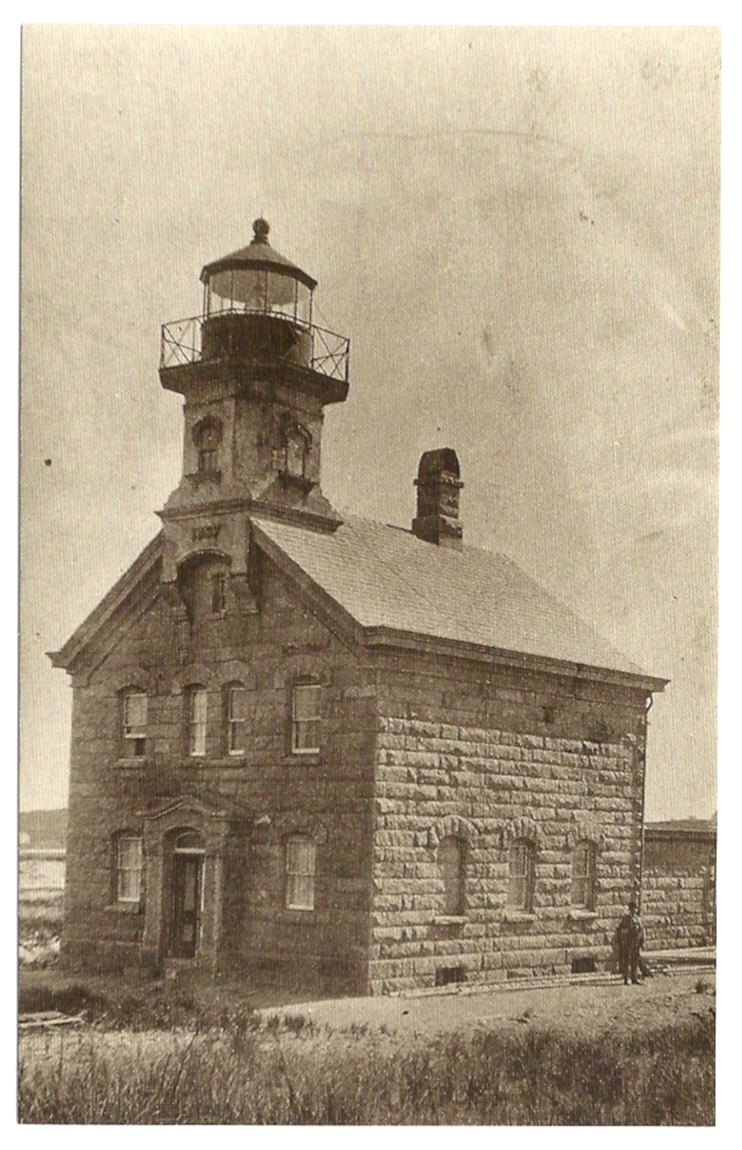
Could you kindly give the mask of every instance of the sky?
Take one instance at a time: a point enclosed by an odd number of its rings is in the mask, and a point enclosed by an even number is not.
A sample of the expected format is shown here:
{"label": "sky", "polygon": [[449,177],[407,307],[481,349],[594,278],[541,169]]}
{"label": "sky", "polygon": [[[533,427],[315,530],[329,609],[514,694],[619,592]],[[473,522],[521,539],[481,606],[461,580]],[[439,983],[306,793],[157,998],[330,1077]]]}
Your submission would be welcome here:
{"label": "sky", "polygon": [[646,818],[707,817],[716,810],[716,674],[719,193],[719,36],[704,28],[119,27],[27,26],[23,43],[21,446],[21,807],[27,809],[66,803],[72,690],[44,653],[59,648],[159,528],[155,515],[181,475],[182,421],[179,398],[162,390],[157,376],[160,324],[201,311],[200,267],[250,241],[255,216],[268,218],[275,247],[318,279],[315,319],[352,339],[349,401],[328,411],[323,436],[323,491],[339,509],[406,526],[414,514],[414,478],[421,451],[443,445],[457,450],[464,480],[461,507],[466,542],[508,555],[648,673],[672,680],[650,711]]}

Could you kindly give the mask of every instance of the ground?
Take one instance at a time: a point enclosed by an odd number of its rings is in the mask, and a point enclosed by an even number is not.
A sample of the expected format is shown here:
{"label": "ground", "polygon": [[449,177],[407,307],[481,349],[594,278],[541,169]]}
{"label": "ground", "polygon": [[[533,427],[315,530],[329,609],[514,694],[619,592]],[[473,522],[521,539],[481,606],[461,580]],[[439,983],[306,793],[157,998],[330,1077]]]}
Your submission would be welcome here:
{"label": "ground", "polygon": [[[238,1006],[250,1005],[260,1010],[266,1022],[274,1015],[277,1023],[289,1020],[289,1030],[302,1030],[302,1019],[312,1031],[397,1034],[401,1041],[414,1036],[473,1029],[504,1030],[523,1028],[555,1029],[567,1034],[587,1037],[602,1032],[635,1032],[676,1022],[715,1010],[715,973],[712,969],[657,974],[637,986],[626,986],[618,979],[560,986],[505,988],[473,993],[464,991],[413,996],[320,999],[293,1002],[275,991],[240,994]],[[64,988],[69,982],[53,972],[27,972],[21,981],[25,992],[38,987]],[[227,987],[206,997],[209,1006],[227,1007],[233,998]],[[90,980],[91,988],[100,993],[111,986],[110,980]],[[189,996],[182,990],[170,991],[176,1002]]]}
{"label": "ground", "polygon": [[604,1031],[633,1031],[683,1020],[690,1015],[707,1012],[715,1007],[715,974],[711,972],[677,973],[653,976],[638,986],[625,986],[619,979],[606,984],[587,984],[531,989],[499,989],[482,993],[465,993],[411,997],[349,998],[293,1004],[288,1007],[272,1007],[268,1013],[302,1016],[320,1026],[328,1026],[337,1031],[367,1026],[370,1032],[381,1027],[401,1034],[437,1033],[483,1026],[490,1030],[527,1026],[555,1028],[571,1034],[589,1035]]}

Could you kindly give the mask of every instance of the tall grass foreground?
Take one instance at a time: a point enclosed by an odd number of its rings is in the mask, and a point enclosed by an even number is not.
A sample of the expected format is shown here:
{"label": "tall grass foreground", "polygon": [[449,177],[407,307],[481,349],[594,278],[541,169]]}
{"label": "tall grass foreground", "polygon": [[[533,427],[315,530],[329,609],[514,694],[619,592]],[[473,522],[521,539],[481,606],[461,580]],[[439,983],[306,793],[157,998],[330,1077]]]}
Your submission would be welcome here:
{"label": "tall grass foreground", "polygon": [[255,1124],[386,1125],[409,1124],[565,1125],[711,1125],[714,1121],[714,1021],[703,1015],[678,1024],[624,1037],[606,1034],[580,1040],[549,1029],[512,1033],[478,1031],[417,1040],[408,1046],[358,1033],[297,1033],[299,1026],[265,1031],[241,1025],[199,1033],[89,1032],[39,1046],[20,1062],[19,1116],[22,1123],[125,1124]]}

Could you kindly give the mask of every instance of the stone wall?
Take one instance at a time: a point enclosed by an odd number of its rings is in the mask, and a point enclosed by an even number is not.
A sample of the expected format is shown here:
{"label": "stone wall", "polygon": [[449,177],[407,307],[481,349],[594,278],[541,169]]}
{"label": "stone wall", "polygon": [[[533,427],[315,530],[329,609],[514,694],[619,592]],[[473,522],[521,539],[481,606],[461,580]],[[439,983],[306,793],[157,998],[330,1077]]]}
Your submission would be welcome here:
{"label": "stone wall", "polygon": [[[288,969],[336,968],[351,989],[364,989],[371,858],[372,770],[376,703],[359,658],[333,632],[331,625],[304,606],[274,566],[264,559],[259,609],[247,614],[230,600],[226,616],[192,627],[163,592],[93,671],[77,670],[74,688],[67,907],[62,959],[68,968],[125,966],[141,960],[156,963],[159,940],[144,954],[142,948],[148,892],[139,907],[115,903],[115,837],[121,830],[143,835],[144,814],[185,794],[217,809],[227,803],[246,812],[220,865],[223,897],[218,960],[219,967],[264,964]],[[298,830],[318,835],[315,913],[285,910],[285,835]],[[290,685],[305,675],[322,683],[321,754],[298,759],[289,752]],[[223,684],[238,679],[249,691],[248,735],[244,756],[226,756],[220,734]],[[121,735],[121,691],[136,684],[149,695],[146,752],[142,759],[125,758]],[[198,682],[208,689],[207,755],[199,760],[187,757],[185,743],[186,687]],[[148,895],[161,900],[163,892],[155,888]]]}
{"label": "stone wall", "polygon": [[[478,663],[389,654],[377,668],[380,713],[377,749],[376,820],[370,985],[375,994],[463,979],[474,982],[600,967],[610,962],[615,927],[639,880],[646,713],[644,692]],[[443,882],[436,847],[445,835],[454,835],[466,843],[464,914],[457,917],[442,915]],[[536,853],[535,884],[531,914],[507,908],[509,846],[520,837],[533,841]],[[596,897],[593,911],[571,906],[572,850],[580,838],[594,842],[596,854]]]}
{"label": "stone wall", "polygon": [[643,866],[642,915],[647,938],[646,946],[649,951],[670,948],[709,946],[715,944],[716,852],[716,833],[700,834],[679,830],[671,831],[655,830],[649,826],[645,830]]}

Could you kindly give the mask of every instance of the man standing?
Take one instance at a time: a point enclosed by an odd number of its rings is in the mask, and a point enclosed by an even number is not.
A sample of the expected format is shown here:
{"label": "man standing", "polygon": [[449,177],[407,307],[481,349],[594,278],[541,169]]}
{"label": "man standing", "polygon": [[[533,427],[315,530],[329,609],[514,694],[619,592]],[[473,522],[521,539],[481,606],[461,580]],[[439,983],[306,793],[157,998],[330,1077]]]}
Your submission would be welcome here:
{"label": "man standing", "polygon": [[640,981],[638,975],[641,959],[641,949],[644,942],[644,930],[639,914],[637,905],[632,901],[628,908],[628,913],[622,917],[617,930],[617,944],[619,968],[626,984],[633,983],[637,985]]}

